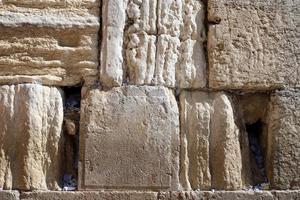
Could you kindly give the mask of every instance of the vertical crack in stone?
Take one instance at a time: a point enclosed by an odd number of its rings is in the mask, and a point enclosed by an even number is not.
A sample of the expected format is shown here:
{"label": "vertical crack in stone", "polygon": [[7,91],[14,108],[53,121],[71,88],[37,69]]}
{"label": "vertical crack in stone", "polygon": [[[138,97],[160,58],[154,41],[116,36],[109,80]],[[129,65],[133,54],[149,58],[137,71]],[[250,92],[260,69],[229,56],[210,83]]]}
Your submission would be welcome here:
{"label": "vertical crack in stone", "polygon": [[64,124],[63,128],[65,140],[64,147],[64,154],[65,160],[64,165],[63,186],[63,190],[75,190],[77,187],[78,172],[79,152],[79,133],[80,111],[81,87],[64,87],[65,96],[64,119]]}
{"label": "vertical crack in stone", "polygon": [[258,120],[258,121],[252,124],[246,124],[246,129],[248,134],[249,146],[251,152],[250,155],[250,163],[251,167],[252,179],[254,185],[259,187],[259,184],[268,182],[268,179],[266,175],[265,164],[265,160],[262,147],[261,146],[261,142],[265,142],[261,140],[263,129],[263,124],[261,120]]}
{"label": "vertical crack in stone", "polygon": [[209,29],[208,12],[209,12],[208,7],[208,0],[202,0],[203,3],[205,8],[204,22],[205,32],[206,33],[205,40],[203,43],[204,52],[205,56],[206,64],[205,74],[206,80],[206,86],[208,89],[209,85],[209,64],[208,47],[208,39]]}
{"label": "vertical crack in stone", "polygon": [[97,84],[100,84],[100,74],[101,62],[100,58],[101,60],[101,52],[102,36],[103,38],[102,33],[103,24],[102,17],[102,0],[100,0],[99,3],[99,25],[100,23],[98,34],[98,58],[97,56],[98,60],[98,64],[97,68],[98,72],[97,77],[98,75]]}

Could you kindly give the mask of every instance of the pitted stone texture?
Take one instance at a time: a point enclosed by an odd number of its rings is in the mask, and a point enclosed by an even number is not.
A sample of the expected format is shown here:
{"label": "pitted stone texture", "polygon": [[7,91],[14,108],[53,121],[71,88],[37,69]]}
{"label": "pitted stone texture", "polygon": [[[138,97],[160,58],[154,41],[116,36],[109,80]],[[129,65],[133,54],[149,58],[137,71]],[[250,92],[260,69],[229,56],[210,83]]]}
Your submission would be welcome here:
{"label": "pitted stone texture", "polygon": [[17,191],[1,191],[0,189],[0,199],[3,200],[19,200],[19,192]]}
{"label": "pitted stone texture", "polygon": [[278,190],[280,191],[273,191],[272,193],[275,198],[273,199],[280,200],[296,200],[300,199],[300,190],[285,190],[287,191],[280,190],[282,191]]}
{"label": "pitted stone texture", "polygon": [[0,34],[0,83],[7,83],[30,82],[36,81],[48,85],[72,85],[80,83],[84,81],[88,84],[93,83],[97,78],[98,72],[97,68],[98,64],[98,52],[97,47],[98,43],[99,15],[99,1],[93,1],[89,0],[81,1],[74,0],[66,1],[52,1],[50,0],[36,1],[37,0],[25,1],[8,0],[0,2],[0,27],[1,25]]}
{"label": "pitted stone texture", "polygon": [[108,87],[121,86],[123,79],[123,46],[124,30],[126,18],[126,12],[127,4],[128,0],[107,0],[102,2],[102,31],[100,59],[100,80],[103,86]]}
{"label": "pitted stone texture", "polygon": [[123,191],[117,192],[111,191],[113,192],[36,192],[32,193],[30,192],[26,193],[22,193],[21,198],[23,200],[77,200],[156,200],[157,198],[157,193],[153,192],[137,192]]}
{"label": "pitted stone texture", "polygon": [[208,0],[208,21],[217,24],[209,26],[208,41],[209,69],[209,83],[211,88],[225,89],[267,89],[280,88],[285,86],[296,87],[300,86],[300,71],[299,62],[297,56],[300,52],[300,40],[298,28],[300,24],[299,11],[300,1],[296,0],[281,1],[271,0]]}
{"label": "pitted stone texture", "polygon": [[[234,110],[232,102],[229,96],[224,93],[211,93],[194,91],[190,92],[186,91],[180,95],[181,115],[181,142],[181,174],[180,174],[182,186],[186,189],[199,189],[203,190],[212,189],[222,189],[229,190],[241,188],[245,186],[246,166],[241,156],[243,153],[240,146],[241,132],[235,120]],[[247,149],[248,145],[243,148]]]}
{"label": "pitted stone texture", "polygon": [[[182,191],[180,192],[159,193],[158,198],[158,200],[256,200],[260,199],[265,200],[277,200],[273,195],[271,192],[265,191],[260,191],[256,192],[252,191],[218,191],[214,192],[206,191],[198,191],[184,192]],[[288,193],[287,197],[294,197],[295,194],[292,194]]]}
{"label": "pitted stone texture", "polygon": [[101,55],[100,80],[103,85],[108,88],[124,84],[145,85],[161,85],[169,87],[192,88],[200,88],[206,86],[206,62],[203,44],[206,40],[205,36],[204,19],[204,6],[202,2],[198,0],[187,0],[183,1],[163,0],[144,0],[140,1],[128,0],[119,1],[115,0],[104,1],[103,10],[104,15],[103,22],[103,32],[101,50]]}
{"label": "pitted stone texture", "polygon": [[61,127],[63,120],[63,100],[61,91],[54,87],[50,87],[33,84],[19,84],[21,85],[1,86],[0,89],[0,178],[0,188],[9,189],[31,190],[36,189],[59,189],[61,167],[62,143]]}
{"label": "pitted stone texture", "polygon": [[300,104],[300,90],[285,90],[283,91],[279,91],[272,95],[269,110],[268,137],[267,171],[273,188],[278,189],[300,189],[300,110],[299,112]]}
{"label": "pitted stone texture", "polygon": [[107,91],[102,91],[95,89],[87,91],[82,103],[81,120],[81,136],[80,159],[81,161],[79,173],[80,180],[79,189],[99,189],[103,188],[116,189],[120,188],[143,189],[178,189],[179,145],[179,120],[177,104],[174,95],[170,90],[163,87],[140,86],[140,87],[132,86],[126,87],[117,87]]}

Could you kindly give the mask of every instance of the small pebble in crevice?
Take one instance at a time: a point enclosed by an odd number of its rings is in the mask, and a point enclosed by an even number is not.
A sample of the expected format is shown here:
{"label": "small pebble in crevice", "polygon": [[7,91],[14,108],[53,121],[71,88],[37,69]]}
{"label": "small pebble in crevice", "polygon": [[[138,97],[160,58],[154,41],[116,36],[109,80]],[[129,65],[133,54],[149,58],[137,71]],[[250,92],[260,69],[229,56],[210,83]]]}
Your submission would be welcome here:
{"label": "small pebble in crevice", "polygon": [[81,87],[64,87],[65,96],[64,119],[64,128],[63,126],[64,132],[65,141],[64,148],[64,155],[65,159],[64,166],[64,173],[62,181],[63,189],[65,191],[72,191],[77,189],[78,168],[79,146],[79,133],[80,111],[81,91]]}
{"label": "small pebble in crevice", "polygon": [[269,188],[268,177],[267,179],[266,173],[264,157],[260,142],[260,138],[262,134],[263,128],[263,124],[260,119],[258,121],[252,124],[246,124],[246,128],[248,135],[250,151],[250,160],[251,164],[252,180],[254,185],[253,189],[264,190],[268,190]]}

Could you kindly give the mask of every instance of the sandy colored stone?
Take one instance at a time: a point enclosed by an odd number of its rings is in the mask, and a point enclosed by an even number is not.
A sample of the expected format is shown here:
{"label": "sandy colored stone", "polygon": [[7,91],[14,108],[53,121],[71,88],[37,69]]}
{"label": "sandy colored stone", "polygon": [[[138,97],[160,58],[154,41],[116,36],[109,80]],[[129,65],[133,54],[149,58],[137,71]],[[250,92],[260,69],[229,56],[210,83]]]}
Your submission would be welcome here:
{"label": "sandy colored stone", "polygon": [[300,104],[300,90],[284,90],[276,92],[271,96],[271,100],[269,108],[268,135],[267,167],[268,176],[271,182],[272,188],[285,190],[286,189],[300,189],[300,110],[299,112]]}
{"label": "sandy colored stone", "polygon": [[[94,200],[98,199],[113,200],[212,200],[210,199],[219,200],[234,200],[232,199],[241,200],[298,200],[300,196],[300,190],[290,191],[292,190],[284,191],[278,191],[273,191],[218,191],[214,192],[208,191],[196,191],[186,192],[182,191],[162,192],[152,192],[116,191],[100,191],[98,192],[94,191],[88,192],[90,191],[81,192],[83,191],[71,192],[57,192],[53,191],[47,192],[23,192],[20,196],[21,200],[84,200]],[[8,194],[12,194],[12,192],[0,192],[0,196]],[[18,198],[7,199],[10,200],[16,200],[20,198]]]}
{"label": "sandy colored stone", "polygon": [[158,87],[144,86],[140,87],[132,86],[126,87],[117,87],[107,91],[101,91],[97,89],[88,90],[84,96],[82,104],[81,119],[81,131],[80,158],[81,162],[79,172],[80,180],[79,189],[99,189],[103,188],[116,189],[174,189],[178,188],[179,146],[179,120],[177,103],[172,92],[164,87]]}
{"label": "sandy colored stone", "polygon": [[274,196],[276,200],[296,200],[300,199],[300,190],[288,190],[284,191],[282,190],[278,190],[276,191],[272,191],[272,193]]}
{"label": "sandy colored stone", "polygon": [[137,33],[133,33],[128,36],[128,42],[126,46],[127,49],[126,54],[126,59],[129,75],[130,83],[140,85],[147,84],[149,85],[153,83],[153,79],[155,71],[156,45],[156,36],[149,35],[145,32],[141,32]]}
{"label": "sandy colored stone", "polygon": [[160,35],[157,39],[157,46],[156,63],[156,67],[155,71],[154,80],[155,85],[164,85],[168,87],[174,87],[176,82],[175,76],[176,74],[177,63],[179,54],[178,49],[180,45],[180,41],[179,38],[170,36],[171,35]]}
{"label": "sandy colored stone", "polygon": [[61,129],[63,120],[63,100],[61,91],[54,87],[50,87],[33,84],[22,84],[18,85],[5,85],[0,87],[0,155],[0,188],[9,189],[31,190],[38,189],[50,189],[54,190],[59,188],[61,173],[62,137]]}
{"label": "sandy colored stone", "polygon": [[211,173],[213,174],[212,179],[212,188],[219,189],[224,189],[228,190],[235,189],[239,189],[243,187],[242,180],[242,167],[247,167],[242,165],[242,161],[240,145],[240,132],[238,127],[235,123],[235,119],[233,107],[231,100],[226,95],[222,94],[217,94],[215,99],[213,103],[213,109],[212,118],[214,121],[211,125],[210,149],[211,161]]}
{"label": "sandy colored stone", "polygon": [[145,192],[123,191],[119,191],[121,192],[113,191],[103,191],[99,192],[30,192],[22,193],[21,198],[23,200],[77,200],[129,200],[156,200],[157,198],[157,193],[153,192]]}
{"label": "sandy colored stone", "polygon": [[280,88],[284,86],[296,87],[300,87],[300,71],[299,62],[297,58],[300,52],[299,28],[300,22],[299,14],[300,0],[292,1],[258,0],[254,1],[250,0],[208,0],[208,21],[211,23],[209,27],[208,40],[209,76],[209,84],[211,88],[226,89],[269,89]]}
{"label": "sandy colored stone", "polygon": [[101,49],[101,56],[100,79],[102,85],[108,88],[124,84],[141,85],[160,85],[173,88],[175,87],[186,88],[202,88],[206,86],[206,62],[203,44],[206,40],[204,22],[204,6],[202,2],[197,0],[174,1],[170,0],[165,1],[159,0],[152,1],[148,0],[137,1],[131,0],[124,0],[120,3],[114,3],[115,0],[104,1],[102,8],[104,14],[103,21],[103,31]]}
{"label": "sandy colored stone", "polygon": [[126,18],[126,12],[127,0],[107,0],[102,2],[102,36],[101,40],[100,63],[100,81],[102,85],[106,87],[121,86],[123,81],[123,50],[122,50],[124,34],[124,30]]}
{"label": "sandy colored stone", "polygon": [[[182,185],[186,189],[199,189],[203,190],[214,189],[232,190],[242,188],[249,184],[246,180],[247,173],[243,170],[247,170],[246,162],[242,157],[245,150],[241,150],[241,143],[243,135],[238,123],[235,119],[234,107],[231,98],[223,92],[211,93],[195,91],[191,92],[186,91],[181,93],[180,97],[181,113],[181,172],[180,176]],[[244,144],[244,149],[248,149],[248,144]]]}
{"label": "sandy colored stone", "polygon": [[98,65],[98,34],[99,24],[98,20],[99,16],[99,1],[81,1],[74,0],[63,2],[46,0],[42,1],[9,0],[0,2],[0,22],[1,26],[0,33],[0,83],[39,82],[48,85],[73,85],[78,84],[84,81],[88,84],[92,83],[96,80],[98,73],[97,67]]}
{"label": "sandy colored stone", "polygon": [[[209,191],[193,191],[189,192],[179,191],[180,192],[160,193],[159,192],[158,199],[159,200],[213,200],[259,200],[257,199],[264,200],[277,200],[273,194],[271,192],[267,191],[256,191],[258,192],[250,191],[217,191],[213,192]],[[291,198],[295,197],[295,193],[299,195],[299,191],[297,192],[290,192],[290,191],[286,193],[286,197],[290,197]]]}
{"label": "sandy colored stone", "polygon": [[1,191],[0,189],[0,199],[3,200],[19,200],[19,192],[17,191]]}

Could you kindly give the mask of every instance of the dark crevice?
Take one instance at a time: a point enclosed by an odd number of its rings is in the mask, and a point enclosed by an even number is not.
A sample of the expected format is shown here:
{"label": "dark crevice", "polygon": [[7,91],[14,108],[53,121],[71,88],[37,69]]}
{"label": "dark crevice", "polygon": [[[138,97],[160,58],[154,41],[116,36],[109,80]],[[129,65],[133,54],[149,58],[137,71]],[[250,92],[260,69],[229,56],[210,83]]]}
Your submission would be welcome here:
{"label": "dark crevice", "polygon": [[209,88],[209,63],[208,46],[208,38],[209,30],[208,13],[208,4],[207,0],[202,0],[203,4],[205,7],[204,24],[206,36],[205,37],[205,41],[203,43],[203,47],[205,55],[206,64],[205,75],[206,73],[206,88]]}
{"label": "dark crevice", "polygon": [[250,161],[252,177],[252,180],[254,187],[258,187],[258,189],[265,189],[263,188],[259,188],[264,186],[261,185],[269,182],[266,173],[265,164],[265,160],[262,146],[261,141],[262,141],[263,127],[264,125],[260,119],[259,120],[252,124],[246,124],[246,128],[248,135],[249,144],[250,152]]}
{"label": "dark crevice", "polygon": [[76,190],[77,188],[78,171],[79,149],[79,133],[80,111],[81,91],[81,87],[65,87],[64,90],[65,96],[64,119],[63,129],[64,135],[64,158],[63,169],[64,171],[62,181],[63,190]]}

